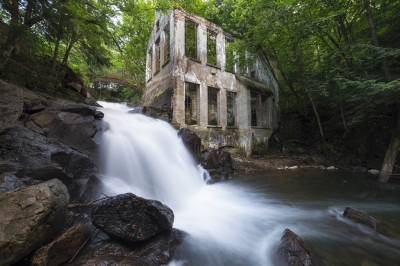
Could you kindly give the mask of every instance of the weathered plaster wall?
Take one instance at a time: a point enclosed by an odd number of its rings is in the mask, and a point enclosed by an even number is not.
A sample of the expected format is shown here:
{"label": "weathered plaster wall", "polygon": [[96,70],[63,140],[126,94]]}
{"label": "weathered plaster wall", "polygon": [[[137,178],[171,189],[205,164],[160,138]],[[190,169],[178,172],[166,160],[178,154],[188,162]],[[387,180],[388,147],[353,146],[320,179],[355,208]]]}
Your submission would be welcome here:
{"label": "weathered plaster wall", "polygon": [[[152,55],[151,58],[147,52],[146,78],[147,82],[146,89],[142,97],[142,104],[146,106],[165,107],[173,107],[172,99],[175,82],[173,74],[174,65],[173,52],[174,39],[172,37],[174,33],[173,20],[173,12],[165,13],[157,14],[156,18],[156,22],[158,21],[159,25],[159,29],[158,31],[155,24],[148,44],[147,51],[151,51]],[[163,45],[165,40],[164,29],[169,29],[171,38],[169,39],[170,49],[170,59],[164,62],[164,52]],[[158,39],[160,40],[160,57],[161,63],[159,72],[155,72],[156,60],[156,51],[155,44]],[[150,69],[148,61],[152,60]]]}
{"label": "weathered plaster wall", "polygon": [[[171,62],[149,81],[143,100],[144,104],[152,105],[156,104],[157,95],[167,95],[167,88],[173,88],[172,98],[173,116],[172,123],[179,128],[188,127],[200,135],[204,145],[217,148],[225,146],[240,146],[246,149],[247,153],[251,152],[253,139],[266,142],[276,125],[278,101],[278,94],[277,85],[266,65],[260,60],[256,61],[257,80],[263,83],[274,95],[268,99],[269,103],[268,119],[273,122],[267,128],[251,127],[251,110],[249,85],[238,78],[235,74],[223,71],[225,67],[225,33],[221,28],[206,20],[182,9],[175,9],[168,17],[171,27]],[[198,84],[198,124],[190,126],[185,124],[185,82]],[[197,24],[197,58],[192,59],[185,56],[185,19],[189,19]],[[218,126],[208,126],[208,87],[219,88],[218,99]],[[207,65],[207,29],[217,33],[217,65]],[[228,90],[236,93],[236,127],[227,127],[227,103],[226,94]],[[149,49],[153,49],[154,55],[154,44],[158,37],[155,31],[149,43]],[[159,17],[160,27],[168,20]]]}

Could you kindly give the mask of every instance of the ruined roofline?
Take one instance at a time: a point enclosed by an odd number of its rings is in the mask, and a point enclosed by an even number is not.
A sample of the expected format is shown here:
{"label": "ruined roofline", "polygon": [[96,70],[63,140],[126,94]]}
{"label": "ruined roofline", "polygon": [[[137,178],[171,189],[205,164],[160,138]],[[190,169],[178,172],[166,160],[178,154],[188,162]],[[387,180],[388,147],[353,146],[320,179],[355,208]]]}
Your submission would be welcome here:
{"label": "ruined roofline", "polygon": [[[187,14],[190,20],[190,16],[192,16],[202,20],[207,24],[211,25],[214,28],[219,28],[226,37],[229,37],[233,39],[244,40],[239,35],[231,31],[227,30],[216,24],[205,18],[183,8],[181,7],[175,6],[172,8],[169,9],[174,11],[177,10],[183,12],[186,16]],[[277,61],[272,56],[268,54],[264,59],[268,60],[269,61]]]}
{"label": "ruined roofline", "polygon": [[217,28],[221,30],[227,37],[230,37],[236,39],[241,39],[238,34],[235,33],[230,31],[223,28],[219,25],[203,17],[196,14],[181,7],[175,6],[174,7],[170,9],[175,10],[173,11],[178,10],[184,13],[189,16],[189,20],[190,18],[190,16],[195,17],[202,20],[207,24],[211,25],[213,28]]}

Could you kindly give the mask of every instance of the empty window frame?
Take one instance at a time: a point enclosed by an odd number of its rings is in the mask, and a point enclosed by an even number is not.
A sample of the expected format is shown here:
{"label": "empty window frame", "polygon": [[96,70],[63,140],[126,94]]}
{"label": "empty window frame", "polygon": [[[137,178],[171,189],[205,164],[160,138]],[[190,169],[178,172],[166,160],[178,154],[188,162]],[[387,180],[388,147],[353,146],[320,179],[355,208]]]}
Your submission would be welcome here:
{"label": "empty window frame", "polygon": [[236,92],[226,91],[227,105],[227,126],[236,126]]}
{"label": "empty window frame", "polygon": [[160,21],[157,21],[156,24],[156,32],[158,32],[160,28]]}
{"label": "empty window frame", "polygon": [[226,71],[234,73],[235,60],[235,56],[233,46],[233,39],[227,36],[225,38],[225,71]]}
{"label": "empty window frame", "polygon": [[251,126],[265,127],[269,127],[270,125],[269,101],[269,96],[262,94],[258,92],[251,91],[250,93],[251,109]]}
{"label": "empty window frame", "polygon": [[213,65],[217,65],[217,48],[216,50],[217,42],[217,33],[214,32],[208,29],[207,30],[207,63]]}
{"label": "empty window frame", "polygon": [[197,50],[197,24],[189,20],[185,20],[185,55],[190,58],[197,59],[198,59]]}
{"label": "empty window frame", "polygon": [[150,80],[152,77],[152,59],[153,61],[152,51],[150,50],[148,51],[147,62],[147,80]]}
{"label": "empty window frame", "polygon": [[219,124],[218,99],[218,95],[219,89],[208,87],[208,125],[211,125],[216,126]]}
{"label": "empty window frame", "polygon": [[259,104],[259,93],[252,91],[250,91],[250,96],[251,114],[251,126],[259,126],[260,111]]}
{"label": "empty window frame", "polygon": [[270,125],[270,120],[269,103],[269,97],[265,95],[261,95],[261,112],[262,116],[261,121],[261,126],[264,127],[269,127]]}
{"label": "empty window frame", "polygon": [[167,25],[164,30],[164,38],[163,53],[164,57],[163,60],[164,64],[170,60],[170,32],[169,25]]}
{"label": "empty window frame", "polygon": [[190,125],[194,125],[198,124],[198,89],[199,85],[193,83],[185,82],[185,124]]}
{"label": "empty window frame", "polygon": [[155,73],[158,73],[160,69],[161,60],[160,59],[160,39],[158,38],[155,44]]}

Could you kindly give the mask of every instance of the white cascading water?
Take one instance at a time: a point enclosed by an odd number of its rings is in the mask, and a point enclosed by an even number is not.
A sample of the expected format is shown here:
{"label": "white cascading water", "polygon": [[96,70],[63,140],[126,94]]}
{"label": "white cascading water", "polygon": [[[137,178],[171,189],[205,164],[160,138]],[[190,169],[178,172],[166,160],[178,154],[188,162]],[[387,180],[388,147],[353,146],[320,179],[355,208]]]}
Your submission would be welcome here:
{"label": "white cascading water", "polygon": [[[253,191],[249,191],[230,182],[223,182],[211,185],[206,185],[203,177],[204,169],[194,164],[193,160],[181,141],[177,136],[177,131],[171,127],[168,123],[141,115],[127,113],[130,109],[124,105],[99,102],[104,107],[100,110],[105,113],[104,121],[108,124],[103,136],[102,145],[104,182],[109,191],[107,193],[115,195],[130,192],[145,198],[158,200],[170,207],[174,211],[175,217],[174,228],[180,229],[190,234],[190,238],[185,244],[189,247],[187,252],[191,254],[192,260],[186,264],[184,255],[174,261],[169,265],[273,265],[270,255],[274,247],[279,243],[281,235],[284,229],[290,226],[291,230],[305,231],[298,223],[302,218],[310,215],[319,216],[319,212],[304,214],[304,211],[280,204]],[[297,221],[290,225],[290,221]]]}

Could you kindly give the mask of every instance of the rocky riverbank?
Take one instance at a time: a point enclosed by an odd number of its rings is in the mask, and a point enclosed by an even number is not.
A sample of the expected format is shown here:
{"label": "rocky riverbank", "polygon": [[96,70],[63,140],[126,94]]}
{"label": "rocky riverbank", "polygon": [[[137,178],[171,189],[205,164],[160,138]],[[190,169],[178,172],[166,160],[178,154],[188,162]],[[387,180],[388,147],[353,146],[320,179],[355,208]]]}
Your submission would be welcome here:
{"label": "rocky riverbank", "polygon": [[[172,228],[174,217],[172,210],[160,202],[147,200],[131,194],[109,197],[102,194],[102,183],[99,177],[99,164],[98,155],[103,125],[102,119],[104,115],[91,106],[92,101],[75,101],[76,97],[49,92],[32,91],[0,80],[0,155],[0,261],[0,265],[59,265],[69,260],[74,265],[89,265],[109,263],[122,263],[146,265],[159,265],[168,263],[172,258],[175,246],[181,242],[186,233]],[[68,83],[72,92],[81,95],[84,86],[76,81]],[[93,243],[94,239],[100,239],[104,243],[100,246]],[[117,209],[120,216],[112,215]],[[132,236],[136,239],[132,245]]]}

